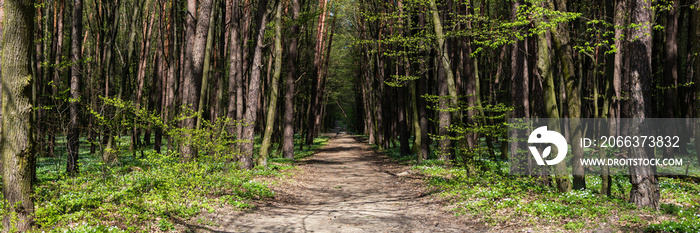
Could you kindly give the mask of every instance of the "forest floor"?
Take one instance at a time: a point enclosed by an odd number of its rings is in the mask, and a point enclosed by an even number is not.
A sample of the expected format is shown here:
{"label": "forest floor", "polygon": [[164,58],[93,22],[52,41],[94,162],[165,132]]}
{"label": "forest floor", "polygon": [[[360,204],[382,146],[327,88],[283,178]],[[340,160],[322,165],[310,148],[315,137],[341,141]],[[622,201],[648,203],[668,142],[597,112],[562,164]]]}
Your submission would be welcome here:
{"label": "forest floor", "polygon": [[209,221],[216,222],[215,227],[189,226],[194,230],[204,232],[212,231],[217,232],[461,232],[484,231],[483,224],[470,223],[456,217],[447,211],[443,200],[430,193],[421,179],[406,175],[409,167],[396,164],[387,157],[376,152],[360,138],[342,133],[337,134],[328,144],[314,155],[299,162],[299,169],[293,170],[291,176],[280,181],[274,188],[275,199],[258,202],[257,207],[248,211],[222,210],[203,216]]}

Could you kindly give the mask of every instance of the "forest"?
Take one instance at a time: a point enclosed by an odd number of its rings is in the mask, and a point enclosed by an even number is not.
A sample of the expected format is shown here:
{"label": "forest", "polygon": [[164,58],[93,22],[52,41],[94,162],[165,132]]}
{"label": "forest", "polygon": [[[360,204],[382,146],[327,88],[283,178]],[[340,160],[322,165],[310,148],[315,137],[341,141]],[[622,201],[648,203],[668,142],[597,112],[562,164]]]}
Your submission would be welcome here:
{"label": "forest", "polygon": [[[335,167],[323,153],[354,152],[365,145],[407,170],[402,173],[419,179],[426,195],[445,199],[449,216],[481,226],[480,231],[609,231],[700,232],[700,152],[700,66],[700,3],[696,0],[390,0],[0,0],[1,78],[1,150],[3,232],[196,232],[228,227],[210,215],[215,212],[268,212],[264,203],[281,198],[280,189],[300,171],[312,172],[308,167]],[[573,141],[566,161],[547,167],[533,165],[534,159],[518,157],[517,133],[508,132],[513,119],[565,119],[565,125],[549,125]],[[574,119],[633,120],[633,126],[605,125],[603,136],[624,132],[643,133],[641,126],[658,119],[682,123],[658,129],[664,135],[689,135],[678,148],[583,148],[572,145],[598,132]],[[601,158],[673,159],[675,154],[685,160],[677,175],[650,165],[624,167],[622,174],[575,163],[586,156]],[[407,179],[397,175],[385,179]]]}

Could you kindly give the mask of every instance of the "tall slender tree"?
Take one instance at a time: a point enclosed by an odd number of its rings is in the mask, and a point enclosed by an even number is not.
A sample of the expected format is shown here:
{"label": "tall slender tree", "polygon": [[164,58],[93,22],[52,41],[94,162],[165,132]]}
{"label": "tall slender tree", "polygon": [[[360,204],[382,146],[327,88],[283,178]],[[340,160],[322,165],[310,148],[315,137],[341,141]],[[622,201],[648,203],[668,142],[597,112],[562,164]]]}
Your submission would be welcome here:
{"label": "tall slender tree", "polygon": [[291,0],[291,17],[292,23],[289,42],[289,50],[287,54],[287,66],[288,68],[286,80],[284,119],[283,147],[283,157],[289,159],[294,159],[294,111],[295,80],[297,75],[297,51],[298,41],[297,37],[299,33],[299,23],[297,22],[300,12],[300,7],[299,0]]}
{"label": "tall slender tree", "polygon": [[[209,25],[212,8],[212,0],[202,0],[197,7],[197,0],[189,0],[187,8],[190,13],[187,17],[186,56],[184,69],[183,98],[183,105],[194,112],[198,110],[199,98],[199,90],[202,80],[204,60],[207,38],[209,30]],[[189,141],[185,141],[180,148],[181,155],[185,161],[193,159],[198,155],[196,149],[191,145]],[[185,129],[193,129],[195,126],[196,119],[191,117],[183,120],[182,124]],[[192,12],[197,12],[197,21],[192,16]],[[186,134],[184,138],[189,138]]]}
{"label": "tall slender tree", "polygon": [[267,5],[267,1],[260,1],[258,7],[258,13],[256,42],[250,76],[250,82],[248,86],[248,90],[247,103],[243,133],[242,138],[243,142],[241,148],[241,168],[248,169],[253,168],[253,152],[255,124],[257,119],[257,115],[260,93],[262,58],[263,53],[262,49],[264,45],[264,38],[269,12]]}
{"label": "tall slender tree", "polygon": [[73,5],[71,36],[71,68],[70,91],[70,120],[69,125],[70,129],[68,137],[68,148],[67,173],[74,174],[78,172],[79,138],[80,137],[79,104],[81,100],[80,93],[80,88],[82,76],[81,62],[82,52],[82,28],[83,14],[82,0],[74,0]]}
{"label": "tall slender tree", "polygon": [[263,140],[261,146],[258,165],[263,166],[267,166],[267,158],[271,144],[271,140],[276,117],[277,107],[279,80],[281,75],[282,63],[282,42],[281,44],[282,36],[281,22],[282,14],[282,1],[278,1],[275,12],[275,26],[274,59],[274,73],[270,82],[269,102],[267,109],[266,123],[263,135]]}

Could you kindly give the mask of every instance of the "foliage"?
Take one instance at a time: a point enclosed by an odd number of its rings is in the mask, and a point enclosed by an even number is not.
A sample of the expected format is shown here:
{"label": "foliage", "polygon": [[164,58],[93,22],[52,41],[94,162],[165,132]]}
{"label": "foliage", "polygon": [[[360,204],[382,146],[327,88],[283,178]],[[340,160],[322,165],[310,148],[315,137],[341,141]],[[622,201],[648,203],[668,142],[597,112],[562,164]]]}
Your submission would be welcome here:
{"label": "foliage", "polygon": [[[661,179],[660,186],[668,188],[662,189],[662,202],[664,207],[659,211],[637,208],[625,200],[626,195],[623,191],[611,197],[600,196],[597,191],[600,187],[600,178],[596,176],[586,176],[590,189],[578,190],[566,193],[558,193],[554,187],[544,186],[534,178],[508,176],[504,172],[490,171],[478,174],[469,174],[462,168],[446,169],[442,167],[420,165],[413,168],[423,174],[431,189],[437,189],[440,194],[450,199],[455,213],[483,221],[495,227],[531,227],[534,222],[541,230],[570,231],[593,230],[610,226],[620,229],[629,229],[677,232],[696,232],[700,215],[698,202],[700,195],[696,190],[700,188],[700,184],[677,179]],[[618,181],[625,191],[630,188],[629,182]],[[671,203],[683,203],[679,205]]]}
{"label": "foliage", "polygon": [[[199,158],[183,162],[176,147],[161,154],[149,149],[143,149],[140,157],[129,156],[130,152],[125,149],[126,145],[116,146],[111,153],[116,153],[119,163],[104,164],[102,158],[90,154],[83,148],[80,154],[81,174],[71,177],[66,175],[63,158],[39,158],[37,171],[39,181],[35,188],[36,207],[35,219],[39,229],[54,232],[119,232],[123,230],[147,232],[155,230],[169,231],[175,228],[174,219],[190,219],[204,212],[212,212],[227,205],[237,209],[253,208],[252,200],[274,197],[274,192],[268,186],[272,184],[253,180],[261,176],[280,176],[293,167],[289,160],[284,163],[272,163],[267,167],[250,170],[238,170],[235,161],[235,137],[228,135],[226,129],[233,124],[228,118],[220,118],[215,122],[202,121],[202,128],[183,130],[174,124],[164,125],[158,115],[144,109],[136,109],[130,102],[117,99],[101,98],[113,111],[97,111],[90,108],[90,113],[104,126],[112,132],[118,132],[122,128],[138,127],[143,129],[159,127],[172,137],[176,145],[186,140],[199,150]],[[327,137],[314,139],[314,144],[303,150],[297,149],[297,156],[308,156],[325,144]],[[198,115],[184,110],[176,119],[181,120]]]}
{"label": "foliage", "polygon": [[[132,226],[143,226],[157,218],[169,218],[174,217],[187,219],[196,215],[202,211],[212,211],[226,202],[218,199],[223,196],[235,196],[245,200],[268,198],[275,194],[264,183],[256,182],[251,179],[258,175],[280,175],[279,170],[239,170],[232,168],[232,164],[214,161],[208,161],[181,163],[175,152],[164,156],[148,150],[145,158],[139,160],[132,166],[112,168],[112,174],[105,176],[86,171],[77,177],[43,182],[36,188],[38,206],[36,213],[37,224],[42,227],[51,227],[72,222],[86,222],[90,224],[111,223],[130,231],[138,230]],[[290,168],[289,166],[281,166],[282,170]]]}

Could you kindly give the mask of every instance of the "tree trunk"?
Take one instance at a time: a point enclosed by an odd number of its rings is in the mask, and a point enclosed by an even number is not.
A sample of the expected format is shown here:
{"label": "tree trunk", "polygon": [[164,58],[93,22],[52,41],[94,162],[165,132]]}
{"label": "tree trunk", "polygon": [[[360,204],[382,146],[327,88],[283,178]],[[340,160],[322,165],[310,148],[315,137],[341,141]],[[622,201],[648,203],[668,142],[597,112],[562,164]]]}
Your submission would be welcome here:
{"label": "tree trunk", "polygon": [[[240,14],[238,9],[239,5],[239,0],[233,0],[231,1],[227,1],[227,4],[231,4],[226,8],[231,10],[231,27],[229,35],[230,37],[229,47],[230,51],[229,58],[229,75],[228,88],[229,98],[227,110],[227,117],[230,121],[239,119],[239,111],[242,111],[242,102],[238,102],[242,97],[242,86],[241,61],[241,53],[240,22],[239,24]],[[229,135],[234,135],[238,138],[240,138],[240,130],[236,130],[242,125],[238,122],[234,121],[233,125],[229,126],[228,131]],[[235,143],[230,146],[237,146]]]}
{"label": "tree trunk", "polygon": [[[696,91],[695,102],[696,100],[695,116],[696,118],[700,117],[700,110],[696,109],[700,106],[700,43],[692,43],[692,51],[695,55],[693,61],[692,68],[693,72],[693,79],[696,83]],[[691,34],[692,33],[696,38],[700,38],[700,2],[695,2],[695,11],[692,11],[691,25],[693,25]],[[700,137],[700,121],[695,121],[695,145],[696,151],[700,151],[700,140],[696,140]],[[697,153],[697,158],[700,164],[700,153]]]}
{"label": "tree trunk", "polygon": [[[549,50],[549,39],[547,36],[548,33],[538,34],[537,67],[540,75],[543,80],[543,93],[546,116],[548,118],[556,119],[560,118],[559,111],[556,99],[556,90],[554,84],[554,79],[551,64],[551,58]],[[560,192],[567,192],[571,190],[570,182],[568,173],[566,163],[557,163],[554,168],[557,190]],[[549,130],[561,132],[560,125],[561,124],[553,123],[549,125]]]}
{"label": "tree trunk", "polygon": [[71,41],[71,72],[70,91],[71,97],[69,110],[70,114],[70,120],[69,125],[70,129],[68,137],[68,148],[67,169],[67,173],[74,174],[78,172],[79,136],[80,136],[79,123],[79,111],[78,106],[80,98],[80,83],[82,75],[81,74],[81,55],[82,42],[81,38],[82,26],[82,0],[74,0],[72,18]]}
{"label": "tree trunk", "polygon": [[[65,0],[59,0],[56,12],[56,34],[55,51],[54,65],[55,65],[53,77],[52,94],[54,96],[58,96],[58,92],[61,84],[60,79],[62,70],[60,64],[62,62],[63,40],[63,28],[64,24],[63,20],[65,7]],[[50,157],[55,157],[55,150],[56,142],[55,138],[56,133],[56,129],[52,129],[49,136],[48,143],[49,144],[48,153]]]}
{"label": "tree trunk", "polygon": [[[151,16],[148,24],[144,25],[144,30],[141,54],[136,78],[137,82],[137,88],[135,97],[134,101],[135,105],[135,109],[140,109],[142,101],[145,82],[146,74],[147,67],[149,59],[150,42],[150,38],[155,18],[155,16]],[[132,136],[133,149],[133,153],[140,148],[141,143],[140,136],[140,132],[139,127],[133,127]],[[136,125],[138,119],[134,118],[134,125]],[[146,6],[146,12],[150,7],[151,6]]]}
{"label": "tree trunk", "polygon": [[[446,163],[450,163],[454,156],[451,151],[451,143],[448,137],[449,133],[447,129],[450,125],[451,118],[455,118],[454,115],[457,115],[457,112],[449,112],[447,108],[455,108],[458,104],[458,99],[455,81],[448,50],[446,47],[445,36],[435,0],[429,0],[429,4],[433,22],[434,30],[436,35],[438,55],[441,62],[441,71],[444,75],[444,79],[439,79],[440,94],[440,131],[439,133],[441,138],[440,143],[441,152],[441,157]],[[450,101],[447,102],[441,100],[446,98]],[[441,91],[444,87],[445,91]]]}
{"label": "tree trunk", "polygon": [[[195,20],[190,16],[187,17],[187,39],[186,37],[187,51],[186,60],[184,69],[183,98],[183,105],[193,111],[198,110],[199,95],[198,90],[201,84],[201,80],[203,72],[204,59],[207,39],[209,28],[209,24],[212,8],[212,0],[202,0],[199,5],[199,11],[197,7],[196,0],[190,0],[188,3],[188,12],[197,12],[197,22],[195,26]],[[184,161],[189,161],[197,157],[197,151],[189,141],[183,141],[180,150],[181,155]],[[182,126],[186,131],[195,128],[195,118],[190,117],[183,120]],[[189,133],[185,132],[183,138],[189,138]]]}
{"label": "tree trunk", "polygon": [[3,24],[3,35],[12,35],[2,37],[2,95],[2,142],[0,149],[2,155],[3,195],[7,204],[3,218],[4,229],[15,229],[21,232],[31,230],[34,223],[33,182],[32,175],[35,168],[35,136],[32,132],[35,124],[32,109],[33,96],[30,90],[34,81],[31,71],[31,63],[32,46],[34,42],[33,31],[35,10],[33,1],[25,0],[9,0],[4,3],[5,17]]}
{"label": "tree trunk", "polygon": [[271,143],[272,132],[275,124],[275,120],[277,104],[279,80],[281,75],[282,63],[282,52],[281,33],[282,1],[278,1],[275,17],[275,31],[274,54],[274,73],[270,82],[270,93],[267,111],[267,116],[263,139],[260,151],[258,163],[261,166],[267,166],[267,160]]}
{"label": "tree trunk", "polygon": [[257,31],[256,46],[254,51],[253,60],[251,71],[250,82],[248,89],[247,103],[244,126],[241,151],[242,152],[241,163],[241,168],[245,169],[249,169],[253,168],[253,159],[254,129],[256,121],[260,92],[261,75],[262,57],[263,53],[262,48],[264,45],[264,36],[269,12],[267,9],[267,1],[261,1],[258,6],[258,13],[260,14],[257,27]]}
{"label": "tree trunk", "polygon": [[[626,90],[630,95],[627,106],[625,117],[634,118],[632,125],[629,126],[629,133],[624,135],[649,135],[645,119],[653,117],[650,105],[654,103],[651,98],[652,86],[651,49],[652,44],[651,15],[651,2],[644,0],[634,0],[631,7],[630,23],[641,26],[630,30],[629,35],[625,37],[627,40],[629,55],[627,56],[629,68],[629,80]],[[659,209],[659,202],[660,194],[655,167],[643,166],[630,166],[630,181],[632,185],[630,192],[630,201],[640,207],[649,207],[653,209]],[[646,159],[652,157],[653,153],[650,148],[642,147],[631,148],[629,158],[635,158]]]}
{"label": "tree trunk", "polygon": [[[168,69],[165,99],[164,124],[167,126],[173,125],[172,120],[176,112],[174,108],[176,99],[175,93],[179,77],[179,55],[180,55],[178,42],[177,23],[175,16],[177,11],[177,7],[174,2],[171,2],[169,29],[170,34],[168,40],[168,50],[169,56]],[[168,136],[168,150],[172,150],[173,144],[174,144],[172,138]]]}
{"label": "tree trunk", "polygon": [[289,45],[289,51],[287,56],[288,60],[288,71],[286,79],[286,84],[284,122],[283,147],[283,157],[289,159],[294,159],[294,120],[293,116],[294,112],[294,98],[295,86],[294,82],[297,75],[296,67],[297,65],[297,38],[299,31],[299,26],[296,20],[298,19],[300,12],[299,0],[291,0],[292,7],[291,5],[292,14],[291,19],[293,23],[291,30]]}
{"label": "tree trunk", "polygon": [[215,35],[214,33],[216,14],[218,5],[215,0],[212,4],[212,8],[210,16],[208,19],[209,21],[209,26],[206,37],[206,42],[204,56],[202,76],[201,87],[199,95],[198,110],[197,112],[202,115],[199,116],[196,121],[196,129],[201,129],[201,123],[204,117],[203,114],[205,105],[204,101],[207,97],[207,92],[209,84],[211,63],[211,52]]}
{"label": "tree trunk", "polygon": [[[664,88],[663,90],[664,108],[663,115],[658,116],[665,118],[676,118],[678,111],[678,106],[677,104],[679,96],[677,93],[678,75],[678,20],[679,22],[678,14],[680,10],[680,0],[670,0],[671,7],[668,12],[665,29],[666,40],[665,41],[665,59],[663,60],[664,68],[663,72],[664,76],[663,83]],[[674,122],[669,122],[670,126],[664,127],[665,135],[678,135],[677,131],[677,127]],[[665,147],[663,156],[666,158],[673,158],[674,156],[675,148],[671,147]]]}
{"label": "tree trunk", "polygon": [[[582,134],[582,130],[579,119],[581,116],[580,77],[576,78],[572,55],[573,53],[568,31],[570,31],[566,24],[560,24],[550,31],[557,53],[558,57],[561,62],[561,70],[565,83],[567,108],[568,112],[568,118],[570,118],[569,125],[572,137],[571,141],[580,141]],[[580,163],[572,162],[573,182],[573,189],[580,190],[586,187],[583,167]],[[583,151],[582,147],[573,147],[572,152],[573,156],[571,161],[579,161],[583,155]],[[556,10],[563,12],[567,11],[566,1],[561,0],[554,0],[556,6]],[[555,6],[550,3],[549,8],[554,10]]]}
{"label": "tree trunk", "polygon": [[322,97],[323,73],[323,56],[325,41],[325,33],[326,13],[327,5],[326,0],[319,0],[319,6],[318,8],[320,12],[318,19],[315,50],[314,59],[314,79],[311,94],[310,113],[311,115],[308,119],[308,129],[306,137],[306,145],[312,145],[320,123],[320,117]]}

